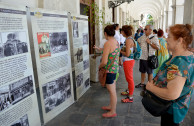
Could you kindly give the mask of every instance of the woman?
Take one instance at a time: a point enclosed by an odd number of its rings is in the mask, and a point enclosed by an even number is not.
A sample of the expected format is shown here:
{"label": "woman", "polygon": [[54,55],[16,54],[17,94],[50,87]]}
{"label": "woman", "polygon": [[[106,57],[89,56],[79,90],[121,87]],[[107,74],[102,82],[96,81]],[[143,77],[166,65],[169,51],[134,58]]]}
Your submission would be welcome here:
{"label": "woman", "polygon": [[167,43],[163,37],[164,32],[162,31],[164,30],[159,30],[157,34],[159,40],[160,48],[157,52],[156,50],[156,55],[158,56],[158,60],[159,64],[158,68],[155,69],[153,73],[153,77],[155,77],[158,72],[160,67],[163,63],[165,61],[169,58],[169,55],[167,47]]}
{"label": "woman", "polygon": [[121,100],[123,103],[132,103],[133,101],[134,84],[133,75],[133,68],[135,63],[135,59],[134,61],[133,56],[131,58],[131,55],[129,55],[133,53],[133,49],[134,43],[132,38],[132,34],[133,28],[132,26],[124,25],[122,28],[122,33],[123,35],[126,39],[125,43],[126,47],[126,51],[120,51],[123,56],[123,66],[126,80],[128,84],[128,91],[125,91],[120,94],[123,95],[127,95],[127,96],[126,98]]}
{"label": "woman", "polygon": [[[109,112],[103,114],[102,116],[105,117],[113,117],[117,116],[116,111],[117,96],[116,93],[116,75],[119,69],[118,63],[119,61],[119,52],[120,48],[119,44],[114,37],[115,33],[114,27],[113,25],[109,25],[105,27],[104,32],[105,37],[107,41],[104,45],[103,51],[102,60],[100,64],[99,69],[103,67],[107,68],[106,69],[109,67],[109,69],[107,70],[106,85],[107,88],[109,92],[110,96],[110,104],[107,106],[103,106],[102,109],[104,110],[108,110]],[[111,64],[113,62],[112,66]],[[110,68],[109,65],[111,65]]]}
{"label": "woman", "polygon": [[172,52],[172,56],[166,61],[162,64],[158,73],[154,79],[153,80],[153,81],[147,83],[146,88],[146,89],[150,91],[159,97],[166,100],[174,100],[182,96],[187,95],[187,96],[176,102],[172,104],[168,110],[165,114],[161,116],[161,126],[179,126],[180,122],[182,122],[188,110],[188,109],[193,91],[194,83],[194,54],[191,52],[187,50],[188,45],[192,43],[193,36],[191,33],[191,25],[187,24],[185,25],[181,24],[177,24],[169,28],[169,34],[167,40],[167,48]]}

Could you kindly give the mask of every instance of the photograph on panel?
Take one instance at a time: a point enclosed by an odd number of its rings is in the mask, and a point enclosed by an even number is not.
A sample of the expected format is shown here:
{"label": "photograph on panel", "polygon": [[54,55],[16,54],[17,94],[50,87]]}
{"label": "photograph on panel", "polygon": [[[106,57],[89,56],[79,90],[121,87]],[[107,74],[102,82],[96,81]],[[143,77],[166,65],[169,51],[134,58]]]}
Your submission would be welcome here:
{"label": "photograph on panel", "polygon": [[41,33],[37,33],[38,46],[39,50],[39,54],[40,58],[50,57],[51,55],[50,46],[49,33],[43,32],[39,32]]}
{"label": "photograph on panel", "polygon": [[57,80],[52,81],[47,83],[42,86],[44,102],[45,106],[45,112],[47,113],[53,109],[57,106],[64,102],[67,99],[71,97],[71,86],[70,73],[66,74],[66,75],[56,79]]}
{"label": "photograph on panel", "polygon": [[76,76],[76,87],[82,86],[81,85],[83,82],[83,73],[82,73]]}
{"label": "photograph on panel", "polygon": [[50,39],[51,51],[52,54],[59,53],[65,51],[69,50],[68,49],[67,34],[67,32],[55,32],[53,33],[49,33],[50,37],[49,35],[50,38],[48,39]]}
{"label": "photograph on panel", "polygon": [[27,53],[28,51],[28,46],[26,36],[26,32],[2,32],[0,36],[1,40],[0,41],[0,58],[16,55],[24,53]]}
{"label": "photograph on panel", "polygon": [[34,93],[33,85],[32,76],[28,76],[28,77],[22,79],[9,85],[5,86],[0,88],[0,111],[4,110],[15,104],[23,99],[28,96]]}
{"label": "photograph on panel", "polygon": [[88,59],[84,61],[83,62],[84,69],[85,71],[88,67],[89,69],[89,59]]}
{"label": "photograph on panel", "polygon": [[83,61],[83,48],[81,47],[79,48],[75,48],[74,51],[75,55],[74,56],[75,65],[76,64]]}
{"label": "photograph on panel", "polygon": [[84,45],[88,44],[89,40],[89,38],[88,33],[84,33],[82,34],[83,36],[83,43]]}
{"label": "photograph on panel", "polygon": [[25,115],[18,120],[14,122],[11,126],[29,126],[29,123],[27,114]]}
{"label": "photograph on panel", "polygon": [[90,79],[88,78],[85,82],[85,88],[87,88],[90,84]]}
{"label": "photograph on panel", "polygon": [[73,36],[74,38],[78,38],[79,36],[78,26],[78,22],[73,22]]}

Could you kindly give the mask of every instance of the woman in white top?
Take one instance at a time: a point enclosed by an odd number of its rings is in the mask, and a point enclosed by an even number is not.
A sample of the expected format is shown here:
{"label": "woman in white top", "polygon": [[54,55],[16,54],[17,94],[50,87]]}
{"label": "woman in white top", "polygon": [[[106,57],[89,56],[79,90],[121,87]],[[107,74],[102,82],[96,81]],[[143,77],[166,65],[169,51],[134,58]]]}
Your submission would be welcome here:
{"label": "woman in white top", "polygon": [[114,38],[119,42],[120,45],[120,37],[119,28],[119,24],[114,24],[115,32]]}

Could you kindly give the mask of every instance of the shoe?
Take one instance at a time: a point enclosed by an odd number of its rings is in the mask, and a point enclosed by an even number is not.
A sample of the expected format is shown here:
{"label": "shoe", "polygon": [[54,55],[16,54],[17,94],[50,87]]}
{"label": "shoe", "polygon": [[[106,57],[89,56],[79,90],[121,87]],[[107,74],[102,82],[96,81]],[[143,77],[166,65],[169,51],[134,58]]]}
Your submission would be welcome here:
{"label": "shoe", "polygon": [[116,117],[118,115],[115,113],[111,115],[107,115],[109,114],[105,113],[101,115],[106,118],[112,117]]}
{"label": "shoe", "polygon": [[131,98],[127,97],[126,98],[121,100],[121,102],[126,103],[132,103],[133,102],[133,98],[129,99]]}
{"label": "shoe", "polygon": [[120,92],[122,93],[120,94],[125,96],[129,94],[129,91],[127,90],[123,92]]}
{"label": "shoe", "polygon": [[109,111],[112,109],[110,109],[105,106],[104,105],[101,109]]}
{"label": "shoe", "polygon": [[144,87],[146,85],[144,84],[139,83],[139,84],[135,86],[135,88]]}

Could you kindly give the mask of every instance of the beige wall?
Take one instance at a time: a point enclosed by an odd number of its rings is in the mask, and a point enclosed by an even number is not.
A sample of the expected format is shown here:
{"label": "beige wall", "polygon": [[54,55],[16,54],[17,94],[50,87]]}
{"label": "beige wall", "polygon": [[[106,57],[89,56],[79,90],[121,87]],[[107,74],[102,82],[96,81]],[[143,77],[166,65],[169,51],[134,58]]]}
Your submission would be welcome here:
{"label": "beige wall", "polygon": [[18,5],[31,7],[35,8],[38,7],[38,0],[0,0],[0,2],[2,2],[14,5]]}
{"label": "beige wall", "polygon": [[43,7],[47,9],[58,10],[64,10],[70,12],[74,14],[80,14],[80,1],[78,0],[44,0],[44,1]]}

